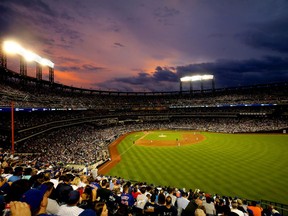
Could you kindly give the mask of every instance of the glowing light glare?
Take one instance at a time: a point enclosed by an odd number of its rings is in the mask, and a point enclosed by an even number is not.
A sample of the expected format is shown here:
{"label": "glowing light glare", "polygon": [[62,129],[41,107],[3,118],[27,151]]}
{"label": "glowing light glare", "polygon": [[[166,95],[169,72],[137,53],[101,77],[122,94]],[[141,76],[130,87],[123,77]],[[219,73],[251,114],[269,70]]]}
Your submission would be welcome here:
{"label": "glowing light glare", "polygon": [[191,76],[191,81],[198,81],[202,79],[202,76],[200,75],[194,75],[196,76]]}
{"label": "glowing light glare", "polygon": [[23,54],[24,54],[24,57],[26,61],[33,61],[39,57],[41,56],[38,56],[34,53],[30,51],[26,50]]}
{"label": "glowing light glare", "polygon": [[214,76],[212,75],[203,75],[202,78],[202,80],[209,80],[214,78]]}
{"label": "glowing light glare", "polygon": [[47,59],[43,58],[36,54],[31,51],[27,50],[22,47],[17,43],[12,41],[5,41],[3,44],[3,50],[8,53],[14,54],[18,54],[24,57],[26,61],[34,61],[44,66],[47,66],[51,68],[54,68],[54,63],[51,61]]}
{"label": "glowing light glare", "polygon": [[191,81],[191,76],[188,76],[180,78],[181,82]]}
{"label": "glowing light glare", "polygon": [[43,58],[42,57],[40,64],[44,66],[50,66],[52,69],[54,67],[54,63],[47,59]]}
{"label": "glowing light glare", "polygon": [[5,52],[13,54],[18,54],[18,53],[23,51],[23,49],[20,45],[15,42],[11,41],[5,41],[3,44],[3,48]]}
{"label": "glowing light glare", "polygon": [[188,76],[180,78],[181,82],[186,82],[191,81],[189,82],[197,81],[206,80],[210,80],[214,78],[214,76],[212,75],[195,75],[193,76]]}

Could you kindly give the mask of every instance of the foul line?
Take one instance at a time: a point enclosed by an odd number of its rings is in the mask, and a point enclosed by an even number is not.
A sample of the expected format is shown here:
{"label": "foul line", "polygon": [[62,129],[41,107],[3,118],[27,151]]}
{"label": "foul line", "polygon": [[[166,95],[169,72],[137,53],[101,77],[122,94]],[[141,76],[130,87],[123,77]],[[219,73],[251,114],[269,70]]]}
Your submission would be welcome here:
{"label": "foul line", "polygon": [[119,155],[121,156],[131,149],[133,147],[134,147],[135,144],[133,144],[123,152]]}
{"label": "foul line", "polygon": [[[126,149],[128,150],[126,150],[122,153],[117,156],[118,158],[119,156],[121,160],[121,156],[131,149],[133,147],[134,147],[135,144],[133,144],[128,148]],[[113,161],[112,160],[110,161],[103,166],[101,166],[101,170],[108,166],[109,165],[111,165],[109,164]]]}

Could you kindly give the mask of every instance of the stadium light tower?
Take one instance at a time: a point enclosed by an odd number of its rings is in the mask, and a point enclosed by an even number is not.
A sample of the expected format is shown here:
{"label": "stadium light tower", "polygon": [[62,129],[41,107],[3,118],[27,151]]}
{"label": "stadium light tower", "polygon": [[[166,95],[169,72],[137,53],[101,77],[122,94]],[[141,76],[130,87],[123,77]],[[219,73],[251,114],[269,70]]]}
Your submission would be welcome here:
{"label": "stadium light tower", "polygon": [[[2,53],[12,54],[16,54],[20,55],[20,74],[26,76],[27,76],[27,62],[35,62],[36,64],[36,77],[38,80],[42,80],[42,66],[48,66],[49,68],[49,80],[52,84],[54,81],[54,63],[51,61],[47,59],[41,57],[35,53],[31,51],[25,49],[19,44],[13,41],[5,41],[4,40],[2,49],[3,49]],[[1,56],[1,67],[3,63]],[[5,67],[7,67],[7,59],[6,62]]]}
{"label": "stadium light tower", "polygon": [[0,49],[0,66],[6,69],[7,69],[7,56],[3,49],[3,45]]}
{"label": "stadium light tower", "polygon": [[214,77],[213,75],[209,75],[205,74],[207,75],[201,75],[187,76],[180,78],[180,92],[182,92],[182,82],[189,82],[190,84],[190,93],[192,93],[193,89],[193,85],[192,83],[196,81],[200,81],[201,83],[201,92],[203,92],[203,81],[206,80],[212,80],[212,88],[214,92]]}

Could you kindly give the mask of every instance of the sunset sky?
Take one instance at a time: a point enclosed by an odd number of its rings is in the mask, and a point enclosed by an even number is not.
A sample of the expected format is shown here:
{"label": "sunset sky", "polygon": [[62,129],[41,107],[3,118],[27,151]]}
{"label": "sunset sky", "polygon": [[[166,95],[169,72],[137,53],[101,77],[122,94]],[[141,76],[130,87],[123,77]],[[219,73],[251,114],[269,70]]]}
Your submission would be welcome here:
{"label": "sunset sky", "polygon": [[[90,89],[121,91],[179,91],[179,79],[183,76],[203,74],[214,74],[216,88],[241,86],[255,84],[288,81],[288,1],[283,0],[139,0],[0,0],[0,36],[2,40],[11,39],[16,40],[24,47],[55,63],[55,82]],[[8,56],[8,68],[20,62],[17,56]],[[35,76],[35,69],[33,64],[29,63],[29,75]],[[48,80],[47,69],[43,69],[43,78]],[[205,88],[212,88],[207,82]],[[196,88],[199,83],[195,83]]]}

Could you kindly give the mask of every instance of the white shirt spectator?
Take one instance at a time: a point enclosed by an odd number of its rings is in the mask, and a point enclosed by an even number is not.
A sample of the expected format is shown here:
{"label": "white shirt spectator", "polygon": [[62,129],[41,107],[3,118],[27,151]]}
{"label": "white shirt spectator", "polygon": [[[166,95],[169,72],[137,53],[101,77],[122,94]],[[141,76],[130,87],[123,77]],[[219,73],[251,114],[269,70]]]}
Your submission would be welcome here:
{"label": "white shirt spectator", "polygon": [[59,205],[56,200],[55,200],[48,198],[48,202],[46,211],[48,215],[49,214],[56,215],[58,213],[60,205],[59,207]]}
{"label": "white shirt spectator", "polygon": [[177,207],[178,212],[178,216],[180,216],[183,210],[186,208],[190,201],[186,198],[188,197],[182,197],[184,196],[177,198],[177,203],[178,209]]}
{"label": "white shirt spectator", "polygon": [[79,206],[73,206],[63,205],[59,207],[59,210],[57,214],[59,216],[78,216],[83,210],[84,212],[84,209],[77,207]]}

